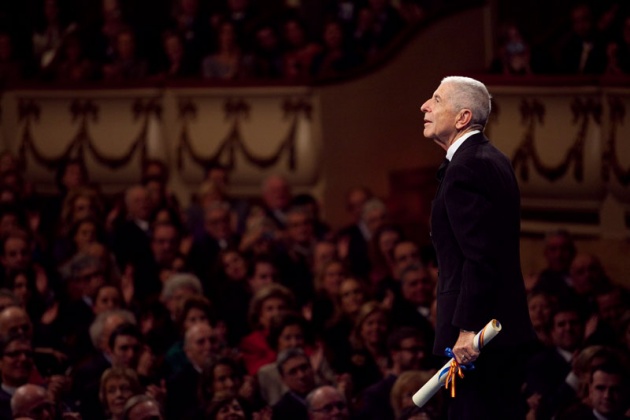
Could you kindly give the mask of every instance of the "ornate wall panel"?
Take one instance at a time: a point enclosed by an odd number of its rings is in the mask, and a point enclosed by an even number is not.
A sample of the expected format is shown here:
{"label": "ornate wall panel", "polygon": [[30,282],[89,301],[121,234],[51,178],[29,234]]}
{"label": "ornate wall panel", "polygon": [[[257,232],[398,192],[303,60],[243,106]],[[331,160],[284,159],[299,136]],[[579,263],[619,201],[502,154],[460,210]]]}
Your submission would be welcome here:
{"label": "ornate wall panel", "polygon": [[18,154],[24,163],[28,176],[40,186],[52,188],[54,169],[62,159],[70,157],[84,159],[92,179],[112,189],[138,181],[142,162],[149,157],[164,159],[171,167],[175,186],[186,200],[188,192],[193,191],[202,177],[204,166],[212,162],[219,162],[233,169],[232,182],[236,193],[250,193],[259,189],[260,179],[269,173],[282,173],[296,186],[312,187],[318,180],[321,148],[316,100],[310,89],[299,88],[284,88],[100,90],[68,91],[45,90],[37,91],[15,91],[6,93],[2,102],[3,109],[10,109],[9,115],[4,115],[0,139],[4,138],[8,148]]}
{"label": "ornate wall panel", "polygon": [[563,200],[589,202],[595,208],[606,192],[604,182],[600,175],[602,147],[601,137],[602,123],[602,111],[601,96],[595,88],[581,89],[544,89],[528,88],[519,92],[513,89],[492,88],[496,112],[490,123],[489,129],[494,142],[511,158],[520,183],[524,199],[532,201],[552,199],[559,202]]}
{"label": "ornate wall panel", "polygon": [[630,145],[627,140],[630,130],[625,122],[625,110],[630,103],[630,90],[597,87],[523,87],[490,87],[494,97],[495,111],[488,128],[491,138],[511,159],[521,186],[525,230],[538,231],[563,226],[579,233],[592,234],[601,233],[602,221],[620,232],[628,231],[627,223],[619,215],[630,208]]}
{"label": "ornate wall panel", "polygon": [[603,146],[604,150],[602,162],[602,177],[608,184],[608,188],[617,200],[630,207],[630,89],[604,89],[603,102],[606,106],[605,113],[607,124],[603,132]]}
{"label": "ornate wall panel", "polygon": [[7,146],[19,156],[30,179],[40,184],[49,184],[59,162],[67,158],[83,159],[88,169],[91,178],[103,184],[125,184],[138,179],[142,162],[149,156],[164,158],[166,150],[162,136],[161,120],[162,110],[161,99],[157,90],[127,91],[101,91],[60,92],[56,91],[14,92],[7,96],[4,105],[13,108],[14,113],[10,119],[13,125]]}
{"label": "ornate wall panel", "polygon": [[270,172],[283,174],[296,186],[314,185],[319,173],[321,145],[319,141],[316,102],[308,89],[294,88],[289,89],[255,89],[231,91],[202,90],[174,90],[170,92],[176,113],[174,124],[173,154],[176,165],[186,183],[201,180],[202,168],[210,162],[219,162],[233,169],[232,182],[242,188],[258,188],[261,178]]}

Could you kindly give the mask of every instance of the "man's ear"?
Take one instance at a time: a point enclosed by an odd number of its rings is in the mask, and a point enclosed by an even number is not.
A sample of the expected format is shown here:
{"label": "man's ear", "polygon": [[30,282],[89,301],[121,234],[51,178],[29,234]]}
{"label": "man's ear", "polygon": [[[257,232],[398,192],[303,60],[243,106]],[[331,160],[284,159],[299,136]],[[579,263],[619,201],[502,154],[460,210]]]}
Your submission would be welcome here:
{"label": "man's ear", "polygon": [[457,114],[456,121],[456,128],[458,129],[462,129],[469,125],[471,125],[470,124],[472,120],[472,114],[471,110],[467,109],[463,109]]}

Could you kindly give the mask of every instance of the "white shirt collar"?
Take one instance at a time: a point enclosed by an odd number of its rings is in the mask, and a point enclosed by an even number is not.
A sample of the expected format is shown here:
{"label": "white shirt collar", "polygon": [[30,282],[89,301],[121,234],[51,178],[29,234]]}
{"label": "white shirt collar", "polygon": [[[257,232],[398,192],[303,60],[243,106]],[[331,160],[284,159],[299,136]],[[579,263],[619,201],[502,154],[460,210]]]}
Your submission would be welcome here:
{"label": "white shirt collar", "polygon": [[566,350],[559,348],[561,347],[556,347],[557,352],[558,352],[563,359],[567,362],[571,362],[573,355],[572,353]]}
{"label": "white shirt collar", "polygon": [[592,412],[594,416],[597,420],[609,420],[609,418],[603,415],[594,409],[593,408]]}
{"label": "white shirt collar", "polygon": [[465,140],[471,136],[480,132],[480,130],[474,130],[469,132],[468,132],[463,135],[459,138],[452,144],[451,144],[447,150],[446,158],[450,161],[452,160],[453,156],[458,149],[463,143]]}

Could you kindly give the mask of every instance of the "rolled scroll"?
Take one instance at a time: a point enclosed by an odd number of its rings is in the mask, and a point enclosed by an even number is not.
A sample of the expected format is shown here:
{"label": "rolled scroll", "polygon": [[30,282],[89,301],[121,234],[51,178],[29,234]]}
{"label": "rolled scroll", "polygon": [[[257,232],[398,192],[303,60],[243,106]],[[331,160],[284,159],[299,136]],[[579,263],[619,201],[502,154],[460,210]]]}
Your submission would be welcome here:
{"label": "rolled scroll", "polygon": [[[425,405],[432,396],[436,394],[441,387],[445,385],[447,374],[453,360],[452,358],[421,388],[413,395],[412,400],[416,406],[421,407]],[[499,321],[493,319],[478,333],[473,337],[473,346],[478,352],[501,331],[502,327]]]}

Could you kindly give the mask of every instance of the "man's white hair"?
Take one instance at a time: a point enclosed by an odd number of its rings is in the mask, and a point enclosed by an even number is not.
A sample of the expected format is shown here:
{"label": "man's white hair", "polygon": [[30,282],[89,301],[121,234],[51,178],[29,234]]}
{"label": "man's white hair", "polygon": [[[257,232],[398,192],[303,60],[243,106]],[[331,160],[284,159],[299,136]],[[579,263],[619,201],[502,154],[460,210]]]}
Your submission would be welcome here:
{"label": "man's white hair", "polygon": [[467,109],[471,110],[472,114],[471,125],[480,125],[482,129],[487,123],[491,109],[491,96],[488,91],[486,86],[478,80],[462,76],[449,76],[442,79],[441,84],[451,83],[457,85],[457,89],[453,90],[449,98],[456,111]]}
{"label": "man's white hair", "polygon": [[174,295],[175,291],[181,288],[187,288],[194,291],[195,293],[199,295],[203,293],[203,288],[200,280],[195,275],[188,273],[175,273],[169,277],[164,284],[161,295],[163,301],[170,299]]}
{"label": "man's white hair", "polygon": [[89,334],[93,345],[96,349],[100,348],[100,345],[105,323],[107,319],[113,316],[119,316],[127,322],[136,325],[136,317],[131,311],[124,309],[112,309],[98,314],[92,323],[89,328]]}

